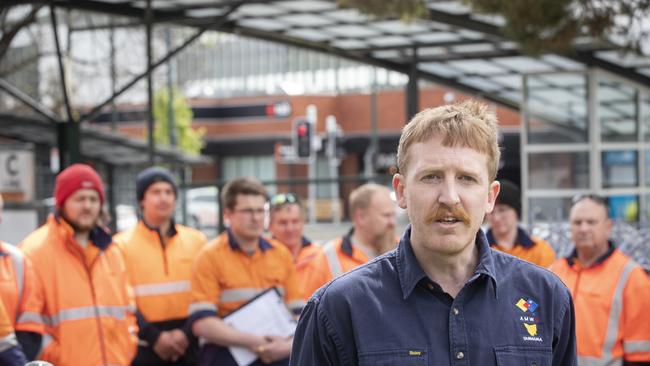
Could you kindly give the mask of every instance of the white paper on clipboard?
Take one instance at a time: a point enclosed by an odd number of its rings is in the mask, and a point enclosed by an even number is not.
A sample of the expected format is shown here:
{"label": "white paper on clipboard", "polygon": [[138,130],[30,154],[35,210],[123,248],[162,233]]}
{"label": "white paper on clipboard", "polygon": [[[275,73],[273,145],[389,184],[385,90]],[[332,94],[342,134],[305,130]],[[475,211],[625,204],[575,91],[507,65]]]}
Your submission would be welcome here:
{"label": "white paper on clipboard", "polygon": [[[271,288],[258,295],[249,302],[223,318],[223,321],[230,326],[238,330],[258,335],[271,335],[285,337],[289,337],[293,335],[297,324],[292,314],[286,306],[282,297],[275,288]],[[257,355],[246,348],[242,347],[229,347],[231,354],[239,366],[248,366],[257,359]]]}

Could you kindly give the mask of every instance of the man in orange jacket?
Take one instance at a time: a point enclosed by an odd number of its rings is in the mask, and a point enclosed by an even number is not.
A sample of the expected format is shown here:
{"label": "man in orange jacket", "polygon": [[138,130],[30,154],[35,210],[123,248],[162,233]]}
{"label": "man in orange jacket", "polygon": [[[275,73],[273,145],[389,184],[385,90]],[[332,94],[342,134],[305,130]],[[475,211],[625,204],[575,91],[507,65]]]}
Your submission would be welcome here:
{"label": "man in orange jacket", "polygon": [[230,182],[222,189],[221,198],[225,219],[230,224],[227,230],[202,248],[194,263],[191,283],[193,303],[190,307],[190,319],[194,334],[206,341],[200,353],[200,365],[237,366],[236,362],[230,353],[228,347],[243,347],[257,354],[258,358],[251,366],[266,364],[277,366],[287,365],[292,340],[274,335],[261,335],[234,329],[222,319],[259,294],[273,287],[281,293],[288,308],[298,315],[304,304],[298,285],[291,255],[284,245],[274,240],[263,238],[266,196],[266,190],[260,182],[251,178],[240,178]]}
{"label": "man in orange jacket", "polygon": [[396,206],[390,196],[390,188],[374,183],[367,183],[352,191],[349,198],[349,214],[354,226],[347,234],[324,244],[324,258],[318,259],[320,268],[330,273],[328,281],[363,264],[376,257],[395,248],[400,239],[395,235],[396,216],[395,212]]}
{"label": "man in orange jacket", "polygon": [[[33,360],[39,351],[42,335],[44,331],[43,325],[38,321],[30,320],[30,315],[38,311],[37,284],[31,263],[20,250],[13,245],[0,241],[0,297],[20,345],[21,345],[26,356],[29,360]],[[3,201],[2,195],[0,195],[0,224],[2,220]]]}
{"label": "man in orange jacket", "polygon": [[40,358],[59,366],[102,365],[129,365],[135,354],[137,342],[137,327],[134,312],[135,308],[122,255],[112,241],[111,237],[98,223],[104,198],[103,184],[97,172],[88,165],[74,164],[62,171],[56,178],[55,189],[56,213],[48,218],[47,223],[28,236],[21,245],[24,252],[31,259],[41,291],[39,313],[30,315],[44,324],[46,333]]}
{"label": "man in orange jacket", "polygon": [[545,268],[552,264],[555,259],[555,253],[550,244],[538,237],[531,236],[519,226],[519,221],[521,213],[521,201],[519,188],[511,182],[504,180],[500,180],[501,186],[493,212],[487,214],[486,218],[490,225],[490,229],[486,233],[487,240],[492,248],[515,256]]}
{"label": "man in orange jacket", "polygon": [[299,198],[292,193],[281,193],[270,198],[269,224],[269,231],[273,238],[285,245],[292,255],[300,288],[304,299],[308,300],[314,292],[331,278],[330,272],[325,268],[318,266],[318,258],[324,255],[322,247],[312,242],[303,235],[305,221],[304,208]]}
{"label": "man in orange jacket", "polygon": [[17,341],[12,324],[12,321],[5,310],[4,304],[0,300],[0,365],[7,366],[23,366],[27,361]]}
{"label": "man in orange jacket", "polygon": [[550,269],[562,279],[571,292],[575,304],[578,365],[650,365],[650,318],[647,313],[650,308],[650,278],[642,268],[616,248],[608,239],[611,232],[612,223],[608,216],[607,202],[604,198],[596,195],[586,195],[576,197],[570,212],[570,226],[575,248],[572,254],[553,263]]}
{"label": "man in orange jacket", "polygon": [[204,234],[197,230],[175,223],[173,219],[177,196],[177,187],[173,177],[168,170],[158,167],[151,167],[140,172],[136,178],[136,189],[137,197],[142,213],[142,218],[135,228],[118,234],[114,237],[124,256],[130,281],[136,300],[140,342],[133,366],[195,365],[198,343],[186,324],[191,297],[190,287],[191,267],[195,256],[207,240]]}

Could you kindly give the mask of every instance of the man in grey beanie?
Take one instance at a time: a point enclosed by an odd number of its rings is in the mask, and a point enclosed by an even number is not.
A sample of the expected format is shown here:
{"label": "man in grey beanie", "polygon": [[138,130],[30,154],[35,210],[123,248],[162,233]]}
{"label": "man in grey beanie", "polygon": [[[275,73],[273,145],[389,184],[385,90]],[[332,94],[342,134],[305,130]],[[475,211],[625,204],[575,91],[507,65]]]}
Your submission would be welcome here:
{"label": "man in grey beanie", "polygon": [[137,354],[132,365],[140,366],[151,365],[194,365],[196,360],[197,342],[187,327],[188,309],[191,301],[190,294],[190,284],[191,268],[194,257],[207,240],[204,234],[194,229],[175,223],[173,219],[178,190],[173,176],[166,168],[150,167],[139,173],[136,178],[136,195],[143,216],[136,227],[116,235],[114,240],[123,252],[129,278],[136,300],[140,340]]}

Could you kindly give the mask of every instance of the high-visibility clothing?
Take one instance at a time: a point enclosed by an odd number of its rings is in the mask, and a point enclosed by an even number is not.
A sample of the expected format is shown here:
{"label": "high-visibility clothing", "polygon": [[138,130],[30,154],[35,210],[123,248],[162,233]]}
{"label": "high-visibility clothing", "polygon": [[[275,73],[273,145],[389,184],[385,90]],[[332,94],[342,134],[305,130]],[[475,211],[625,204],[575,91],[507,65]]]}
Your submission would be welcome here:
{"label": "high-visibility clothing", "polygon": [[299,287],[302,293],[303,299],[308,300],[315,291],[331,279],[331,274],[327,266],[322,265],[321,262],[326,261],[325,255],[322,247],[304,238],[302,245],[298,254],[294,260]]}
{"label": "high-visibility clothing", "polygon": [[117,234],[114,239],[124,256],[128,275],[135,297],[138,312],[139,338],[141,339],[134,365],[160,365],[162,360],[152,350],[161,332],[179,328],[186,332],[191,344],[183,357],[174,363],[180,365],[193,364],[198,345],[192,340],[190,328],[184,326],[189,315],[188,310],[191,301],[190,282],[193,260],[200,249],[207,241],[206,236],[199,231],[182,225],[172,224],[168,233],[163,235],[157,228],[152,228],[142,220],[133,229]]}
{"label": "high-visibility clothing", "polygon": [[[271,239],[259,238],[259,247],[251,254],[242,251],[231,232],[227,230],[202,248],[195,261],[191,281],[193,303],[190,307],[190,322],[209,316],[225,316],[268,288],[276,287],[283,296],[287,307],[296,314],[300,313],[305,303],[297,283],[296,274],[291,254],[283,244]],[[226,349],[217,345],[207,344],[202,349],[201,364],[227,364],[234,362]]]}
{"label": "high-visibility clothing", "polygon": [[193,259],[207,240],[206,236],[199,231],[182,225],[173,225],[168,237],[161,236],[157,229],[150,228],[141,220],[136,227],[128,231],[117,234],[114,239],[123,253],[131,286],[132,286],[138,310],[148,322],[157,322],[188,317],[188,308],[191,302],[190,281]]}
{"label": "high-visibility clothing", "polygon": [[585,268],[579,262],[575,251],[571,256],[557,260],[550,267],[564,282],[570,290],[574,300],[576,317],[576,335],[579,366],[596,366],[623,365],[623,361],[634,362],[650,362],[650,318],[647,314],[650,307],[650,279],[644,270],[620,251],[611,246],[609,251],[592,266]]}
{"label": "high-visibility clothing", "polygon": [[548,242],[538,237],[530,236],[522,229],[518,228],[514,246],[512,248],[508,249],[499,246],[494,237],[491,229],[485,234],[492,248],[501,251],[542,267],[546,268],[552,264],[556,258],[555,251]]}
{"label": "high-visibility clothing", "polygon": [[32,321],[27,317],[21,317],[21,313],[38,312],[39,301],[37,297],[38,291],[35,286],[37,285],[33,268],[29,259],[23,254],[21,250],[11,244],[0,241],[0,296],[15,331],[23,331],[43,334],[44,330],[42,323]]}
{"label": "high-visibility clothing", "polygon": [[23,366],[27,361],[18,344],[12,324],[12,320],[6,311],[2,301],[0,301],[0,365],[11,366]]}
{"label": "high-visibility clothing", "polygon": [[23,241],[21,248],[31,260],[39,283],[40,312],[22,314],[34,321],[40,321],[46,326],[42,352],[40,358],[58,366],[97,365],[129,365],[135,353],[137,342],[137,328],[134,313],[135,309],[123,259],[117,247],[113,245],[110,235],[99,228],[92,229],[86,250],[75,242],[73,228],[62,219],[51,215],[45,225],[37,230]]}
{"label": "high-visibility clothing", "polygon": [[323,248],[326,260],[327,261],[319,261],[321,266],[322,266],[326,263],[329,274],[328,281],[359,266],[368,262],[370,258],[361,250],[352,244],[352,230],[344,236],[335,239],[324,244]]}

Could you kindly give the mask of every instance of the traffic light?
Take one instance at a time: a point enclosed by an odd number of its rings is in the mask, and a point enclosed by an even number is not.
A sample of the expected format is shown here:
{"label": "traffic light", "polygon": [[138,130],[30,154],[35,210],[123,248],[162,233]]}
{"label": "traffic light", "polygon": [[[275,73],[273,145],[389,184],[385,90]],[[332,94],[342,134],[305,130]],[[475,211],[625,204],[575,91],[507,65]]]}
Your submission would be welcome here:
{"label": "traffic light", "polygon": [[313,134],[312,124],[308,120],[304,119],[298,119],[294,121],[294,127],[293,131],[294,135],[293,141],[297,157],[300,158],[309,158],[311,154],[311,149]]}

